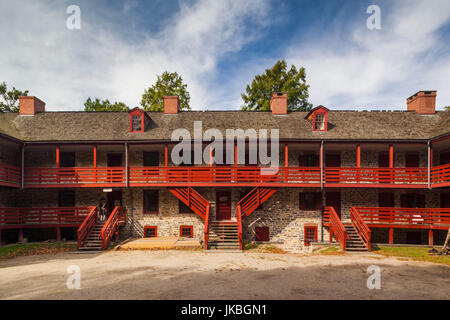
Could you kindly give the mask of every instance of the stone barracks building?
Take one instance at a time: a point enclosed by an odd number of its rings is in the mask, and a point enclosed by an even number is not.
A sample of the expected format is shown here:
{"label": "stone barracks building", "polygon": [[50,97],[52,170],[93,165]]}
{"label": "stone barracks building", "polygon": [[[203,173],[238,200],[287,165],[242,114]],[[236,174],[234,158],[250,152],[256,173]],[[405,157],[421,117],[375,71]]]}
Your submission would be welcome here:
{"label": "stone barracks building", "polygon": [[[207,249],[240,249],[247,242],[265,242],[289,251],[300,251],[315,242],[337,241],[345,250],[369,250],[372,243],[436,244],[443,242],[450,223],[450,111],[435,111],[436,91],[420,91],[407,99],[407,111],[335,111],[319,106],[308,112],[287,112],[287,95],[279,92],[272,95],[270,112],[222,111],[194,111],[180,112],[178,97],[165,97],[164,112],[145,112],[138,108],[125,112],[45,112],[45,103],[35,97],[20,97],[20,112],[0,114],[0,230],[2,243],[51,239],[77,239],[81,250],[105,249],[112,238],[176,236],[198,238]],[[279,129],[279,169],[268,175],[263,173],[265,166],[260,163],[250,164],[248,155],[243,164],[237,164],[235,152],[233,164],[222,165],[207,141],[200,142],[211,157],[207,163],[174,165],[171,152],[178,142],[171,141],[172,131],[184,127],[194,136],[194,121],[201,121],[203,129],[217,128],[225,134],[225,129]],[[103,197],[106,201],[107,221],[100,221],[98,205]],[[238,144],[233,140],[234,151]]]}

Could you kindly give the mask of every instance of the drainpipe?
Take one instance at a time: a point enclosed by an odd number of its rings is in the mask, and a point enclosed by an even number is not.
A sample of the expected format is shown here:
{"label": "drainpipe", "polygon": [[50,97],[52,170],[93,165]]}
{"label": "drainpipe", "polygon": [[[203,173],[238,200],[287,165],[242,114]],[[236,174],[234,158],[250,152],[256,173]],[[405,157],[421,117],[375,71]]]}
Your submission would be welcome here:
{"label": "drainpipe", "polygon": [[130,187],[129,186],[128,168],[128,144],[126,141],[125,146],[125,170],[126,184],[126,188]]}
{"label": "drainpipe", "polygon": [[431,189],[431,175],[432,155],[431,142],[429,139],[427,144],[428,150],[428,163],[427,168],[428,166],[427,175],[428,185],[428,189]]}
{"label": "drainpipe", "polygon": [[21,189],[24,189],[24,163],[25,165],[24,156],[24,150],[25,144],[22,144],[21,149]]}
{"label": "drainpipe", "polygon": [[323,189],[323,166],[324,160],[323,162],[324,155],[323,150],[323,146],[324,144],[322,139],[320,147],[320,184],[322,191]]}

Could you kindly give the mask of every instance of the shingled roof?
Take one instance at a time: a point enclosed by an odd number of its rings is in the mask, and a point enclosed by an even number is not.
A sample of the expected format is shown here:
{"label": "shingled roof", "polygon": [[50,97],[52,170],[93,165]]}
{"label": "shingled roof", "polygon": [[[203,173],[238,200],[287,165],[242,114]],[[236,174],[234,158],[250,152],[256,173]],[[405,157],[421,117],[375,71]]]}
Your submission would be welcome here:
{"label": "shingled roof", "polygon": [[268,112],[226,111],[189,111],[176,114],[165,114],[161,112],[147,112],[152,122],[144,133],[129,133],[129,117],[127,112],[47,112],[39,113],[33,116],[22,116],[17,113],[6,113],[0,114],[0,133],[28,142],[39,141],[113,141],[170,140],[172,131],[178,128],[185,128],[193,134],[194,121],[202,121],[203,130],[211,128],[217,128],[225,134],[225,129],[279,129],[280,139],[290,140],[301,139],[360,140],[424,140],[443,135],[449,133],[450,123],[450,112],[440,111],[432,115],[421,115],[415,112],[345,111],[330,111],[328,115],[328,132],[312,132],[310,123],[305,118],[307,112],[294,112],[278,116]]}

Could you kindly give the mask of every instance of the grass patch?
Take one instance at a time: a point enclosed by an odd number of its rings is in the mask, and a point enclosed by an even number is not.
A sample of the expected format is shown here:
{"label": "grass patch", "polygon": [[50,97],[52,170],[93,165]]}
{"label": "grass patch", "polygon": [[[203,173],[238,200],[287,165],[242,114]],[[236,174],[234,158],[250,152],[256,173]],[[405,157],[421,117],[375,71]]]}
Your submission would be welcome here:
{"label": "grass patch", "polygon": [[409,258],[416,261],[421,261],[437,263],[443,264],[450,265],[450,256],[433,254],[428,252],[431,248],[415,247],[388,247],[381,246],[377,247],[373,247],[372,252],[385,256],[394,257],[398,257]]}
{"label": "grass patch", "polygon": [[332,246],[329,247],[318,251],[319,254],[326,255],[344,255],[345,253],[345,252],[336,247]]}
{"label": "grass patch", "polygon": [[52,254],[62,252],[74,251],[77,250],[77,243],[27,243],[25,244],[18,244],[8,245],[0,248],[0,260],[11,259],[20,256],[38,255],[45,254]]}
{"label": "grass patch", "polygon": [[287,253],[287,252],[275,246],[261,244],[247,243],[243,245],[243,250],[246,251],[250,251],[264,253],[270,253],[283,254]]}

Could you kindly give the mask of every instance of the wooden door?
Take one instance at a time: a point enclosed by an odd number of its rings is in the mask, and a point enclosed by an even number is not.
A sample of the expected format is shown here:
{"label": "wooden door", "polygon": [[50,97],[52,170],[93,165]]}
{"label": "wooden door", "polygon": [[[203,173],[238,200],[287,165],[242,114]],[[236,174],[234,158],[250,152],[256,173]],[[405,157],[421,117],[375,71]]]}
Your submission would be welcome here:
{"label": "wooden door", "polygon": [[326,206],[332,206],[335,210],[340,219],[341,217],[341,196],[340,192],[326,192]]}
{"label": "wooden door", "polygon": [[227,191],[220,191],[216,192],[216,220],[231,220],[231,192]]}
{"label": "wooden door", "polygon": [[108,214],[111,213],[115,206],[122,206],[122,191],[120,190],[115,190],[111,192],[108,192],[107,195],[107,210]]}

